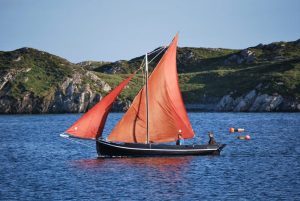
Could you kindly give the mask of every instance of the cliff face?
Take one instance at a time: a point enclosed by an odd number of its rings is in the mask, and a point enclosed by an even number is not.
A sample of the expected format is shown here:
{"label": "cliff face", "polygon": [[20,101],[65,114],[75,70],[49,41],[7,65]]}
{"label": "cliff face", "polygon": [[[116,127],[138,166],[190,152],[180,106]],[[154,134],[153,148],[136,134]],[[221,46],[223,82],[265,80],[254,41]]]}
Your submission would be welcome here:
{"label": "cliff face", "polygon": [[[177,61],[181,91],[188,110],[207,111],[218,111],[251,112],[300,111],[300,41],[272,43],[267,45],[260,45],[242,50],[235,50],[215,48],[178,48]],[[57,56],[30,48],[23,48],[8,52],[0,52],[0,114],[29,113],[55,113],[84,112],[95,104],[130,73],[138,68],[143,57],[138,57],[128,61],[106,62],[87,61],[75,64]],[[125,111],[143,83],[142,76],[138,74],[120,96],[112,108],[116,111]],[[159,58],[150,64],[150,69],[153,69]]]}
{"label": "cliff face", "polygon": [[[111,90],[111,86],[97,75],[97,73],[83,69],[61,58],[29,48],[24,48],[11,52],[0,54],[0,58],[2,63],[8,63],[1,69],[0,86],[0,113],[5,114],[38,113],[65,113],[84,112],[98,102],[105,94]],[[127,102],[118,101],[114,106],[114,110],[123,110],[123,107],[126,107]]]}
{"label": "cliff face", "polygon": [[300,111],[300,104],[299,102],[287,97],[282,97],[281,95],[277,94],[270,95],[261,93],[254,89],[247,94],[243,96],[238,97],[234,98],[229,95],[223,96],[214,109],[216,111],[220,111],[224,112],[228,111],[239,112],[274,112],[278,111],[291,112],[295,112]]}
{"label": "cliff face", "polygon": [[194,111],[205,111],[226,112],[300,112],[300,102],[293,99],[289,97],[282,97],[281,95],[277,94],[270,95],[266,94],[262,94],[256,91],[257,90],[253,90],[249,92],[249,93],[239,97],[233,97],[230,95],[226,95],[221,98],[218,98],[218,101],[208,103],[196,104],[187,104],[186,106],[187,110]]}
{"label": "cliff face", "polygon": [[[1,81],[0,96],[1,96],[0,103],[0,113],[55,113],[78,112],[83,112],[99,101],[102,97],[102,94],[91,89],[93,87],[88,83],[84,84],[83,81],[85,79],[89,79],[93,80],[93,84],[97,84],[100,89],[107,92],[111,89],[110,86],[95,75],[89,72],[83,75],[78,73],[74,73],[71,77],[67,77],[61,81],[58,85],[54,86],[43,96],[37,96],[34,92],[25,90],[16,96],[11,93],[14,87],[16,87],[13,83],[20,74],[24,73],[24,71],[20,70],[21,71],[9,72],[5,75]],[[24,79],[25,80],[29,79],[26,76]]]}

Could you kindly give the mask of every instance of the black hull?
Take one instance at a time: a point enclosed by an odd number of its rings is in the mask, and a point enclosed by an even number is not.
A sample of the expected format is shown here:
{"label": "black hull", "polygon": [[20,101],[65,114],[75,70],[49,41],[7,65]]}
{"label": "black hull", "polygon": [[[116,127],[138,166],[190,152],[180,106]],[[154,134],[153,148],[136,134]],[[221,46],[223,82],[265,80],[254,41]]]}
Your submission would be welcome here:
{"label": "black hull", "polygon": [[97,152],[99,156],[138,156],[175,156],[198,155],[219,155],[222,150],[225,146],[225,144],[205,145],[174,145],[152,144],[134,144],[130,143],[120,144],[109,142],[101,140],[97,140],[96,143]]}

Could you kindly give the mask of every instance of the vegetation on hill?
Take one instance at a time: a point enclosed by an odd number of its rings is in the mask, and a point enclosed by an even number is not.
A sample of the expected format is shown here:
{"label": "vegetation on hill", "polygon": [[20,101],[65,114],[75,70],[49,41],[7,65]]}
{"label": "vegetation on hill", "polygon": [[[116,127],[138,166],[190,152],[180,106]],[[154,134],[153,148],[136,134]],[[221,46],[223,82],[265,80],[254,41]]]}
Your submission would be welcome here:
{"label": "vegetation on hill", "polygon": [[[126,90],[123,90],[119,97],[122,100],[133,100],[133,99],[136,95],[143,85],[143,76],[142,74],[138,74],[134,76],[126,88]],[[129,77],[129,74],[109,74],[97,72],[96,74],[103,80],[111,86],[111,88],[114,88],[119,84],[125,79]],[[108,92],[104,93],[105,94]]]}
{"label": "vegetation on hill", "polygon": [[14,97],[21,96],[23,92],[27,91],[31,91],[37,96],[44,96],[51,91],[56,87],[58,83],[62,82],[66,77],[70,77],[74,69],[79,70],[77,66],[60,57],[41,51],[36,50],[31,48],[22,48],[14,51],[8,52],[0,52],[0,76],[2,77],[11,70],[13,75],[15,71],[14,81],[9,84],[13,85],[9,95],[11,95]]}
{"label": "vegetation on hill", "polygon": [[[248,48],[244,50],[237,50],[214,48],[178,48],[178,54],[177,58],[178,70],[180,78],[180,84],[184,98],[187,103],[195,103],[205,101],[206,97],[221,97],[228,93],[236,97],[246,93],[251,90],[257,88],[262,92],[270,94],[277,93],[297,99],[300,99],[300,40],[292,42],[277,42],[266,45],[261,44],[257,46]],[[119,61],[106,64],[94,69],[95,71],[119,75],[125,73],[130,73],[137,69],[142,62],[143,56],[127,61]],[[151,65],[152,69],[160,58],[160,57],[158,57]]]}
{"label": "vegetation on hill", "polygon": [[[259,45],[242,50],[238,50],[214,48],[190,48],[188,47],[178,48],[177,61],[180,85],[185,103],[207,103],[213,100],[218,100],[222,97],[228,94],[233,97],[240,97],[255,89],[262,93],[271,94],[279,94],[292,100],[300,101],[300,40],[290,42],[277,42],[266,45],[259,44]],[[90,86],[85,90],[91,90],[104,95],[109,91],[103,87],[106,82],[112,89],[131,73],[139,68],[145,56],[137,57],[128,61],[123,60],[115,62],[87,61],[74,64],[60,57],[41,51],[30,48],[22,48],[14,51],[5,52],[0,50],[0,97],[7,97],[19,100],[29,91],[34,97],[45,98],[50,94],[54,95],[59,87],[68,79],[74,79],[74,74],[80,75],[80,84]],[[143,77],[140,72],[135,77],[124,92],[120,95],[120,100],[132,100],[143,84]],[[154,54],[149,56],[149,61],[153,59],[150,65],[150,70],[152,70],[162,56],[162,51],[154,60]],[[72,87],[76,88],[79,82]],[[99,83],[103,86],[99,88]]]}

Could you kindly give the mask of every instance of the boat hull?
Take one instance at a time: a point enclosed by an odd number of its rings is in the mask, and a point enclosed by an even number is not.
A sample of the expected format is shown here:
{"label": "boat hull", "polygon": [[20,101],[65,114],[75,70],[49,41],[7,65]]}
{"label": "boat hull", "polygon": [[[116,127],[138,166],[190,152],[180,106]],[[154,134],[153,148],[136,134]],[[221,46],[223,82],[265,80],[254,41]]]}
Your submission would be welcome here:
{"label": "boat hull", "polygon": [[130,143],[120,144],[104,141],[99,139],[96,143],[97,152],[99,156],[174,156],[197,155],[219,155],[222,150],[225,146],[225,144],[205,145],[176,145],[154,144],[136,144]]}

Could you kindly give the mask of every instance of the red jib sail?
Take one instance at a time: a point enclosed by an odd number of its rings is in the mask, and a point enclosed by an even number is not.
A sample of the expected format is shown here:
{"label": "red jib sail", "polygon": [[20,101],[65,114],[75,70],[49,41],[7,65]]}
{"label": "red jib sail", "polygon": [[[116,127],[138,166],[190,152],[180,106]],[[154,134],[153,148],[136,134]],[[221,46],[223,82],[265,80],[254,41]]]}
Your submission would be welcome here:
{"label": "red jib sail", "polygon": [[[195,136],[189,120],[182,98],[179,86],[176,63],[176,54],[178,35],[176,35],[169,47],[152,73],[148,81],[148,105],[149,111],[148,115],[149,129],[149,142],[169,142],[178,140],[178,135],[181,134],[183,138],[191,138]],[[131,106],[116,126],[108,137],[108,141],[135,143],[146,143],[147,138],[146,129],[147,124],[146,121],[146,102],[145,85],[135,98]]]}
{"label": "red jib sail", "polygon": [[132,74],[125,80],[121,83],[112,91],[100,101],[86,113],[78,120],[67,130],[65,132],[71,135],[79,138],[88,139],[97,139],[102,134],[107,117],[108,114],[113,104],[113,103],[117,97],[121,92],[126,85],[127,85],[134,75],[135,74]]}

